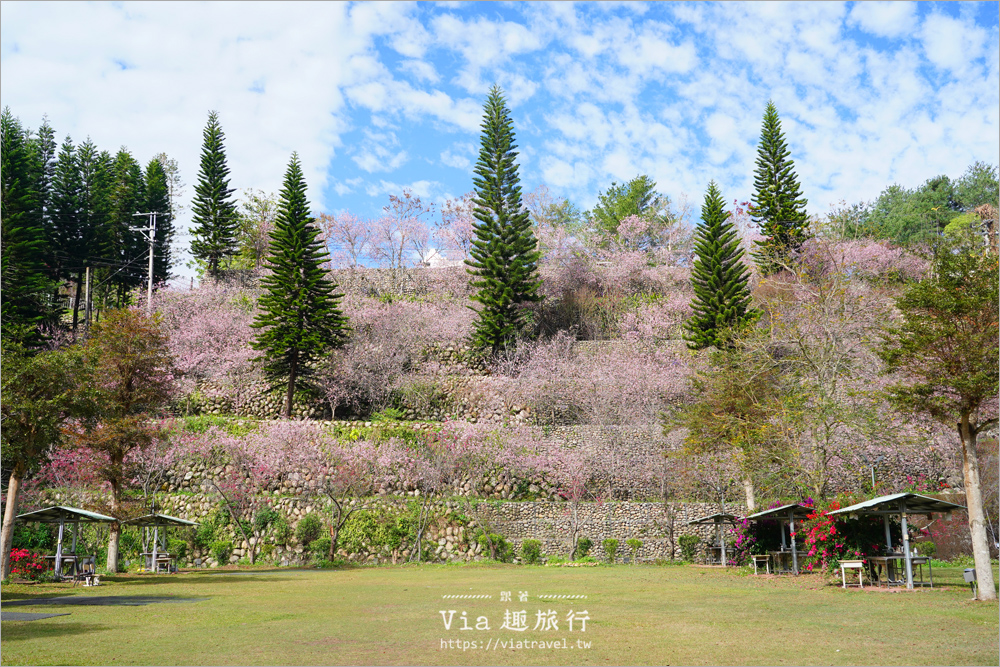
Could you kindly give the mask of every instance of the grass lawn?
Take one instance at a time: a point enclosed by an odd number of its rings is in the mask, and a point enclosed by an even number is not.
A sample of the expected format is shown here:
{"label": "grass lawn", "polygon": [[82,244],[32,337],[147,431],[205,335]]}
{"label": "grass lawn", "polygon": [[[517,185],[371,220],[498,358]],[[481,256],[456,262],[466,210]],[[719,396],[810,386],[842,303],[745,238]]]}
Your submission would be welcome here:
{"label": "grass lawn", "polygon": [[[293,570],[230,574],[217,570],[175,575],[120,576],[97,588],[71,588],[68,584],[4,585],[3,602],[49,596],[172,596],[208,598],[194,603],[138,606],[4,606],[4,611],[64,613],[71,615],[29,622],[4,621],[2,628],[2,664],[443,664],[447,665],[594,664],[998,664],[998,604],[972,602],[959,568],[935,569],[935,589],[911,591],[844,590],[819,575],[792,577],[752,577],[741,571],[688,566],[564,568],[472,564],[463,566],[430,565],[332,570]],[[527,631],[500,630],[506,610],[527,612]],[[494,642],[563,642],[575,648],[509,648]],[[538,611],[555,610],[559,629],[535,630]],[[585,633],[567,626],[568,611],[588,611]],[[478,616],[487,616],[490,630],[459,630],[463,610],[473,627]],[[479,643],[478,649],[441,648],[448,641]],[[456,610],[451,630],[445,630],[440,610]],[[443,595],[493,595],[492,599],[442,599]],[[538,599],[543,595],[587,595],[586,599]],[[512,602],[500,601],[504,590],[512,592]],[[517,600],[521,590],[529,594],[526,603]],[[590,643],[590,648],[577,647],[577,639]]]}

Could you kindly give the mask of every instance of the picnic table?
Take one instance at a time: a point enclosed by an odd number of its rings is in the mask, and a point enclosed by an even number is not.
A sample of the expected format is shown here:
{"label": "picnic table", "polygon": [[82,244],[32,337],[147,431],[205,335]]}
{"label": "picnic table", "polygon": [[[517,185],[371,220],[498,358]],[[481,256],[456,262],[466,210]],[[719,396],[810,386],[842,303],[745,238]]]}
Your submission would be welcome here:
{"label": "picnic table", "polygon": [[[54,560],[54,571],[57,578],[62,578],[63,560],[72,561],[75,569],[76,563],[76,549],[80,523],[111,523],[116,522],[114,518],[94,512],[67,506],[54,506],[18,515],[15,519],[30,522],[59,524],[55,557],[46,557]],[[64,554],[63,545],[65,524],[70,522],[74,527],[70,553]]]}
{"label": "picnic table", "polygon": [[[195,522],[159,513],[153,513],[123,522],[123,525],[131,525],[146,528],[154,528],[154,534],[152,544],[152,550],[141,554],[145,559],[145,570],[157,573],[161,571],[161,566],[164,572],[177,571],[173,566],[174,557],[167,553],[167,527],[192,527],[198,524]],[[162,533],[158,530],[163,527]]]}
{"label": "picnic table", "polygon": [[[933,587],[932,575],[929,558],[919,556],[910,548],[907,519],[908,514],[925,514],[930,519],[934,513],[948,514],[957,509],[965,509],[965,507],[954,503],[912,493],[899,493],[879,497],[837,510],[829,512],[829,516],[840,515],[855,519],[861,516],[882,516],[884,521],[886,544],[886,554],[869,558],[877,572],[880,582],[884,570],[886,586],[905,584],[908,589],[912,589],[915,585],[927,585],[923,580],[922,565],[927,563],[931,577],[929,585]],[[893,547],[890,532],[890,516],[899,515],[902,529],[902,548],[899,552]],[[914,564],[920,568],[920,580],[914,583],[913,570]]]}
{"label": "picnic table", "polygon": [[[746,519],[753,520],[779,520],[781,535],[781,550],[769,552],[773,560],[775,572],[790,572],[799,575],[798,562],[798,546],[794,538],[796,519],[803,520],[815,511],[813,508],[797,504],[790,504],[749,515]],[[786,546],[785,530],[787,524],[790,546]],[[790,568],[785,569],[781,567],[790,558]]]}

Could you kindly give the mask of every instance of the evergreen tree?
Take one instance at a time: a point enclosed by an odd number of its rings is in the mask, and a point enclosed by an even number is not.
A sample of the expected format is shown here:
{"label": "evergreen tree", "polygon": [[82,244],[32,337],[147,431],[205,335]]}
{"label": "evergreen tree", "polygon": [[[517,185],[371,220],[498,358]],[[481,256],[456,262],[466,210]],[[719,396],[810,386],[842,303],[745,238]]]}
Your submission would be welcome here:
{"label": "evergreen tree", "polygon": [[778,113],[773,102],[769,101],[764,115],[755,174],[755,191],[751,199],[753,218],[765,239],[756,243],[758,250],[753,256],[761,272],[766,275],[779,270],[780,266],[808,238],[808,220],[805,210],[807,200],[802,198],[798,177],[793,170],[794,162],[787,158],[790,154],[782,132]]}
{"label": "evergreen tree", "polygon": [[53,281],[48,277],[45,261],[45,237],[37,188],[37,160],[26,133],[18,120],[6,107],[0,116],[0,235],[0,333],[5,339],[20,340],[33,344],[39,342],[38,325],[56,321],[57,313],[51,298],[55,288]]}
{"label": "evergreen tree", "polygon": [[156,212],[156,229],[154,237],[154,255],[153,274],[154,284],[161,284],[169,280],[172,265],[171,246],[174,234],[173,217],[169,193],[169,188],[167,175],[160,161],[155,158],[148,163],[145,175],[145,200],[143,211],[148,212]]}
{"label": "evergreen tree", "polygon": [[[81,184],[79,238],[80,252],[85,258],[77,278],[79,282],[84,281],[87,266],[91,268],[91,283],[93,291],[97,284],[97,267],[112,265],[111,271],[117,270],[110,261],[111,253],[111,242],[109,225],[111,200],[110,195],[112,180],[112,159],[107,152],[99,151],[89,138],[78,147],[77,154]],[[79,317],[78,311],[74,316],[74,327]]]}
{"label": "evergreen tree", "polygon": [[83,188],[79,161],[76,150],[70,137],[66,137],[60,149],[53,176],[50,202],[51,206],[52,232],[51,244],[60,262],[60,280],[75,280],[76,284],[73,313],[73,331],[77,329],[79,307],[82,291],[82,278],[88,257],[81,233],[82,215],[81,196]]}
{"label": "evergreen tree", "polygon": [[148,267],[148,242],[142,234],[131,228],[147,226],[149,220],[144,216],[135,216],[135,213],[144,213],[145,186],[141,167],[126,148],[122,147],[115,157],[111,170],[111,182],[109,190],[109,212],[108,227],[112,265],[108,276],[115,291],[114,298],[117,305],[124,306],[129,291],[144,284]]}
{"label": "evergreen tree", "polygon": [[740,261],[744,254],[734,226],[729,220],[730,215],[724,208],[723,197],[713,180],[709,185],[702,209],[702,221],[695,238],[695,259],[691,280],[695,295],[691,305],[694,314],[685,324],[687,345],[692,349],[701,349],[712,346],[719,348],[728,347],[730,333],[747,325],[756,317],[756,312],[751,306],[747,267]]}
{"label": "evergreen tree", "polygon": [[33,164],[37,204],[46,241],[45,254],[45,261],[50,278],[54,281],[53,287],[54,291],[53,296],[57,297],[57,286],[64,273],[62,266],[64,259],[60,256],[57,240],[56,223],[51,199],[57,159],[55,135],[54,130],[49,123],[47,116],[43,116],[43,121],[36,136],[31,138],[30,145],[35,157]]}
{"label": "evergreen tree", "polygon": [[499,87],[494,85],[484,106],[480,153],[474,173],[474,195],[475,235],[467,264],[471,275],[475,277],[471,284],[477,291],[471,298],[482,306],[474,325],[472,341],[476,347],[496,353],[511,343],[529,322],[525,304],[540,301],[537,265],[540,255],[531,226],[530,215],[522,204],[514,140],[513,123]]}
{"label": "evergreen tree", "polygon": [[235,254],[237,247],[236,234],[238,223],[236,203],[231,196],[235,189],[229,188],[229,173],[223,143],[224,136],[216,112],[211,110],[204,132],[200,168],[193,204],[193,221],[191,251],[196,258],[207,263],[209,275],[217,278],[223,260]]}
{"label": "evergreen tree", "polygon": [[293,153],[279,197],[278,211],[265,265],[272,271],[260,281],[265,290],[259,301],[260,311],[252,326],[261,330],[257,335],[252,347],[264,353],[258,360],[263,360],[265,373],[275,387],[287,383],[285,416],[290,417],[297,382],[312,375],[312,361],[329,349],[342,346],[348,337],[347,319],[341,312],[335,283],[330,280],[323,264],[329,261],[329,251],[320,237],[320,232],[309,212],[305,182],[297,155]]}

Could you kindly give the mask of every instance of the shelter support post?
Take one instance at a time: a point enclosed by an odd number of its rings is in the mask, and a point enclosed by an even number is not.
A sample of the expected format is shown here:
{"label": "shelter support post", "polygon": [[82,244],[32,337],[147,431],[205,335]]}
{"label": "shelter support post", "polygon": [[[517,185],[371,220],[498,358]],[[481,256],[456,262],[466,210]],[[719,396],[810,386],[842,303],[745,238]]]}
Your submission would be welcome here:
{"label": "shelter support post", "polygon": [[152,570],[155,574],[157,572],[157,568],[158,548],[159,544],[158,533],[158,527],[154,527],[153,543],[152,550],[152,563],[151,561]]}
{"label": "shelter support post", "polygon": [[54,568],[57,577],[61,577],[62,561],[62,554],[64,534],[65,518],[60,516],[57,541],[56,556]]}
{"label": "shelter support post", "polygon": [[891,553],[892,551],[891,535],[890,530],[890,522],[888,513],[883,515],[884,521],[884,526],[886,542],[887,549],[887,553]]}
{"label": "shelter support post", "polygon": [[72,553],[76,554],[77,550],[77,546],[79,530],[79,522],[74,522],[74,526],[72,544]]}
{"label": "shelter support post", "polygon": [[789,536],[791,544],[793,569],[794,574],[798,575],[799,573],[797,561],[797,550],[795,536],[794,511],[789,511],[789,523],[790,527],[789,532]]}
{"label": "shelter support post", "polygon": [[900,502],[901,521],[903,545],[906,576],[906,584],[908,589],[913,589],[912,556],[908,536],[908,528],[906,516],[905,499]]}

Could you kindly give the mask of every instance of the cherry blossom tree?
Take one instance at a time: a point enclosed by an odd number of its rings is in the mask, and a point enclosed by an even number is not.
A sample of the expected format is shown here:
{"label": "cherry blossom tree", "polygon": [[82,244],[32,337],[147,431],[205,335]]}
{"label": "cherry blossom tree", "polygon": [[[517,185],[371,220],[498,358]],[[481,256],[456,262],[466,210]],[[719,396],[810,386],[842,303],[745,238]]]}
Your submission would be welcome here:
{"label": "cherry blossom tree", "polygon": [[321,235],[326,245],[331,248],[331,257],[335,266],[345,266],[349,268],[357,268],[360,264],[360,260],[369,254],[375,231],[371,220],[361,218],[345,211],[337,214],[320,214],[317,223],[321,231]]}
{"label": "cherry blossom tree", "polygon": [[474,228],[475,220],[472,200],[474,193],[470,192],[457,199],[447,199],[442,206],[440,222],[435,226],[434,237],[441,243],[441,247],[451,259],[464,259],[468,257],[475,234]]}

